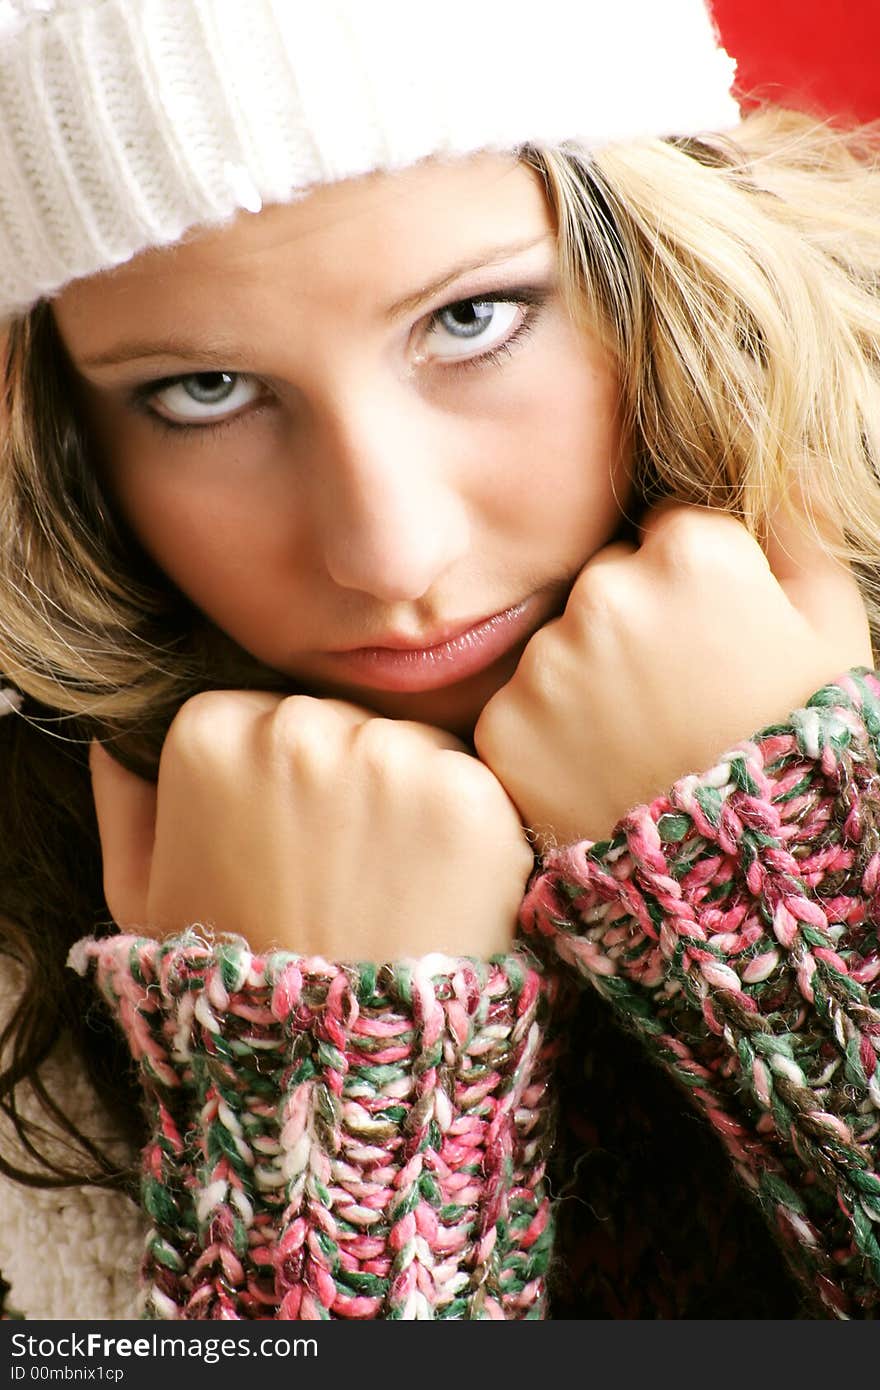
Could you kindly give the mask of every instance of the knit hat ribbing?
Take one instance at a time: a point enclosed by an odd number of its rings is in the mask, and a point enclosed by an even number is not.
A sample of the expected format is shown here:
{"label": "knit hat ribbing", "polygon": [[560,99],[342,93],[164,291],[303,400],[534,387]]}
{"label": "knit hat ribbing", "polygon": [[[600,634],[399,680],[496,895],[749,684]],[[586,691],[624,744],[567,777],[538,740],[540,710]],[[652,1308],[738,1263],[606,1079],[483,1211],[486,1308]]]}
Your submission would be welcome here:
{"label": "knit hat ribbing", "polygon": [[735,66],[720,47],[702,0],[541,0],[448,0],[434,9],[403,0],[62,0],[0,0],[0,318],[25,309],[70,281],[120,264],[147,247],[176,243],[190,227],[223,223],[239,209],[256,211],[265,203],[292,201],[316,184],[405,167],[427,156],[452,157],[574,140],[590,148],[615,140],[730,128],[739,116],[729,92]]}

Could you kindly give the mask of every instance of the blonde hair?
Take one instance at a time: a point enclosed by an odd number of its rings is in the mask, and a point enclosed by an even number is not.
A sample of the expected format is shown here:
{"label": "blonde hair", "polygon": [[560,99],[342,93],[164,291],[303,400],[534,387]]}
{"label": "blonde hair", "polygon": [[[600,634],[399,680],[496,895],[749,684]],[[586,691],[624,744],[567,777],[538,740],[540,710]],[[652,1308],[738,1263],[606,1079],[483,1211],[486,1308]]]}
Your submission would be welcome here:
{"label": "blonde hair", "polygon": [[585,167],[578,155],[547,152],[539,159],[560,221],[561,279],[573,317],[601,333],[619,361],[626,419],[635,442],[637,482],[642,498],[669,497],[734,513],[759,540],[776,508],[796,519],[802,507],[816,540],[855,566],[876,645],[880,636],[880,167],[880,126],[844,133],[795,113],[777,110],[753,114],[733,136],[613,147],[596,154]]}
{"label": "blonde hair", "polygon": [[[839,132],[790,112],[770,111],[746,118],[734,136],[610,147],[590,156],[574,147],[525,151],[522,158],[541,173],[556,213],[562,288],[574,319],[601,333],[619,361],[626,417],[635,443],[637,485],[643,497],[669,496],[734,512],[758,536],[773,508],[790,504],[793,477],[803,483],[807,504],[842,523],[839,551],[858,566],[875,634],[880,631],[880,594],[874,568],[880,548],[880,380],[880,184],[877,131]],[[272,686],[272,676],[206,626],[151,566],[100,490],[72,405],[73,388],[45,305],[11,331],[6,378],[7,423],[0,452],[0,669],[26,692],[50,707],[123,726],[159,707],[169,712],[210,676],[204,645],[241,681]]]}
{"label": "blonde hair", "polygon": [[[838,524],[834,549],[855,565],[876,640],[880,632],[880,178],[877,129],[847,134],[780,110],[751,115],[733,136],[615,146],[591,156],[576,148],[524,150],[522,158],[542,176],[557,219],[562,289],[574,320],[601,334],[619,363],[624,415],[634,445],[636,494],[645,504],[664,495],[733,512],[759,537],[776,507],[792,507],[801,491],[810,510]],[[90,1036],[62,966],[68,945],[94,922],[109,924],[100,891],[100,850],[91,807],[86,759],[89,734],[114,738],[116,757],[154,776],[164,735],[178,706],[199,689],[226,686],[283,689],[283,677],[264,668],[208,624],[152,565],[100,489],[99,469],[76,409],[76,388],[46,304],[39,306],[11,330],[7,352],[0,461],[0,671],[29,695],[24,718],[0,719],[0,753],[10,771],[0,809],[0,944],[27,965],[29,982],[10,1028],[16,1044],[13,1062],[0,1076],[0,1105],[14,1115],[14,1088],[24,1077],[33,1080],[63,1021],[71,1028],[111,1109],[136,1129],[135,1092],[121,1048],[113,1069],[107,1065],[108,1038]],[[94,1180],[115,1181],[113,1165],[100,1159]],[[82,1179],[55,1169],[54,1184]]]}

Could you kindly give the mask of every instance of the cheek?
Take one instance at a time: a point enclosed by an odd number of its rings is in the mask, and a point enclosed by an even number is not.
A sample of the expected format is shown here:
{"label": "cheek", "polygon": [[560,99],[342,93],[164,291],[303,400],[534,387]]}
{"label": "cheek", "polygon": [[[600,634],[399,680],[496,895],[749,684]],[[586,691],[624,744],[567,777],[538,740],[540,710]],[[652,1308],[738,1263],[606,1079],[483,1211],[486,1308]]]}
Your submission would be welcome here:
{"label": "cheek", "polygon": [[506,441],[497,452],[498,465],[494,480],[497,503],[517,539],[522,557],[564,570],[580,565],[616,531],[630,492],[630,450],[621,428],[616,378],[603,366],[580,353],[557,355],[532,372],[515,410],[509,415]]}
{"label": "cheek", "polygon": [[207,463],[202,481],[189,470],[186,477],[176,476],[171,468],[139,466],[136,455],[128,454],[129,466],[116,472],[111,490],[131,529],[154,563],[199,607],[215,620],[227,623],[235,612],[243,613],[261,605],[268,587],[276,584],[284,556],[288,565],[291,553],[290,511],[287,500],[277,496],[265,485],[243,486],[240,478],[224,482]]}

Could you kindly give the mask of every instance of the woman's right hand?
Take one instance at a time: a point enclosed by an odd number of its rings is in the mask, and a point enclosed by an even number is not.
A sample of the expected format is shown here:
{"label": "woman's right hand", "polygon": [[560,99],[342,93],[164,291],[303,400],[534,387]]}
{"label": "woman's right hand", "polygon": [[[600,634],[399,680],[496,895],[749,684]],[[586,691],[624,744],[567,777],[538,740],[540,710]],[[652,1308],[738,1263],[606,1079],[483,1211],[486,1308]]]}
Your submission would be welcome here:
{"label": "woman's right hand", "polygon": [[157,785],[144,781],[118,764],[96,740],[90,750],[90,766],[103,857],[105,898],[118,927],[162,938],[197,923],[242,935],[256,951],[278,948],[334,960],[389,960],[435,952],[483,957],[509,949],[533,857],[514,806],[494,775],[450,734],[418,724],[384,719],[342,701],[234,690],[203,692],[184,703],[174,719],[162,748]]}

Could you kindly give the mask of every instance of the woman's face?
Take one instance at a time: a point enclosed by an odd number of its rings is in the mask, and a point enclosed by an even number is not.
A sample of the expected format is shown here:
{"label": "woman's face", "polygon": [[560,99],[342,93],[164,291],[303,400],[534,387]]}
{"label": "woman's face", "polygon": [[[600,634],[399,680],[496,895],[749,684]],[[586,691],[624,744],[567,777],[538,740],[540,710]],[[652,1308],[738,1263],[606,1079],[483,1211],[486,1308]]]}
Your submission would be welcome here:
{"label": "woman's face", "polygon": [[322,187],[299,202],[271,207],[69,287],[53,304],[58,327],[82,385],[106,487],[147,553],[208,618],[248,652],[301,688],[351,699],[382,714],[430,723],[466,736],[486,701],[511,676],[528,637],[561,610],[578,571],[616,529],[627,494],[628,451],[620,433],[616,368],[598,341],[575,330],[555,289],[555,224],[539,177],[513,158],[485,155]]}

